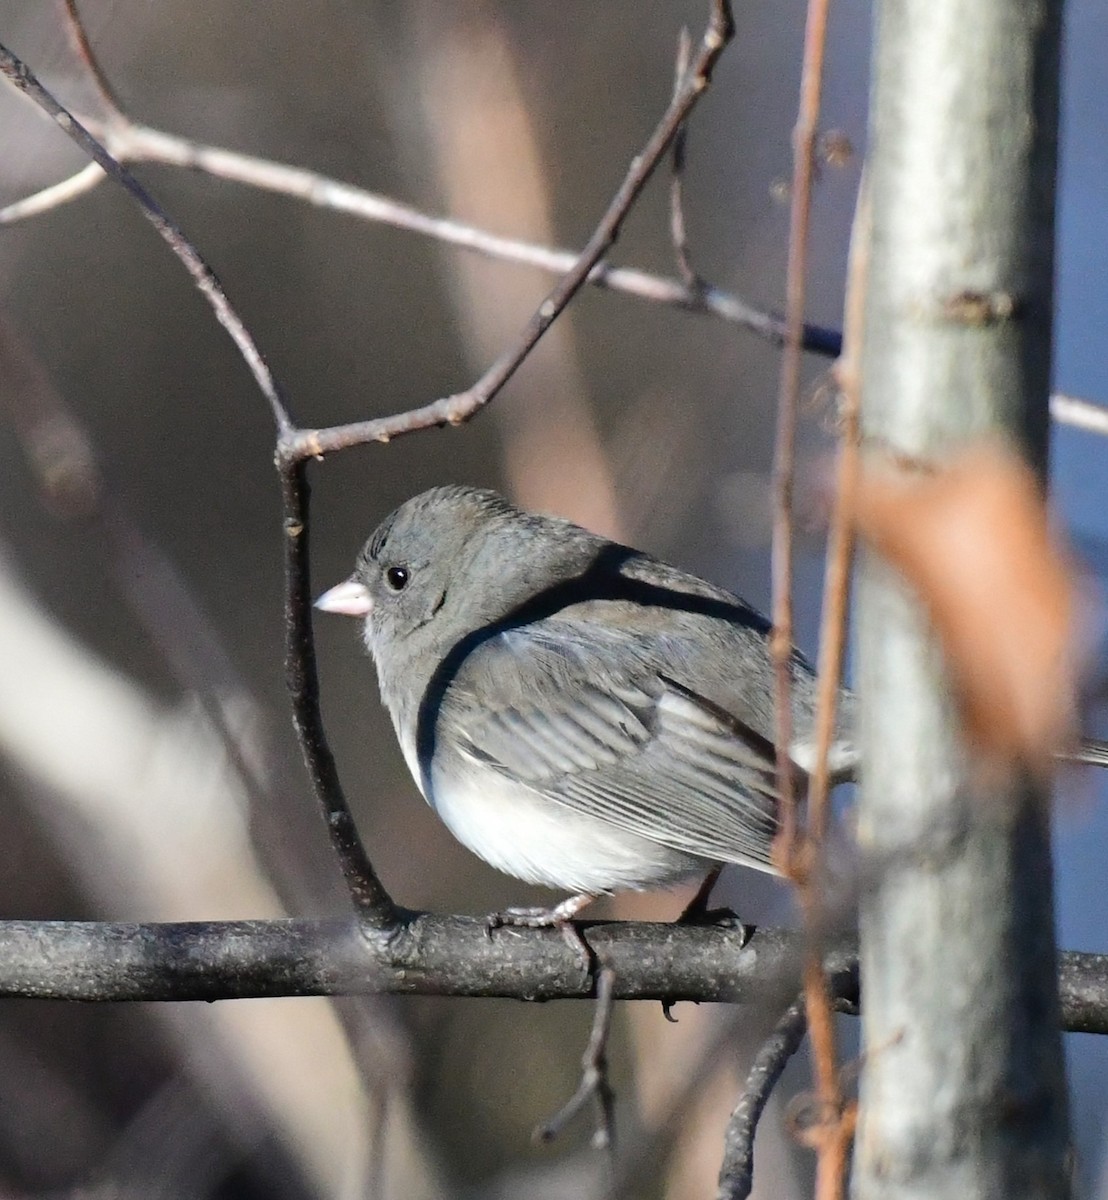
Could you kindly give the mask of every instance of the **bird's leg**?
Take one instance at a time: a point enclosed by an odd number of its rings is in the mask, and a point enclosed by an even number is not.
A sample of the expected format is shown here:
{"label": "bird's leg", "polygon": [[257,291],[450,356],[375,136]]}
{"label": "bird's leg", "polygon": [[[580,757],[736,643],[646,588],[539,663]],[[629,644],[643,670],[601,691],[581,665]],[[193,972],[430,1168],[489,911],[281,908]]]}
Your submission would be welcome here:
{"label": "bird's leg", "polygon": [[568,946],[581,958],[586,970],[591,973],[594,962],[592,951],[572,923],[573,918],[585,907],[597,898],[594,894],[584,893],[569,897],[550,908],[538,907],[513,907],[491,914],[485,922],[488,934],[501,927],[558,928]]}
{"label": "bird's leg", "polygon": [[722,866],[716,866],[709,871],[692,899],[677,919],[677,924],[711,924],[733,926],[737,925],[746,929],[734,911],[726,907],[711,909],[707,906],[709,899],[722,870]]}
{"label": "bird's leg", "polygon": [[[705,877],[693,897],[676,920],[676,924],[713,925],[737,926],[742,932],[744,946],[753,932],[754,927],[743,924],[734,911],[726,907],[715,909],[708,909],[708,901],[723,869],[721,864],[712,868]],[[666,1020],[676,1024],[676,1018],[672,1015],[673,1001],[662,1000],[663,1014]]]}

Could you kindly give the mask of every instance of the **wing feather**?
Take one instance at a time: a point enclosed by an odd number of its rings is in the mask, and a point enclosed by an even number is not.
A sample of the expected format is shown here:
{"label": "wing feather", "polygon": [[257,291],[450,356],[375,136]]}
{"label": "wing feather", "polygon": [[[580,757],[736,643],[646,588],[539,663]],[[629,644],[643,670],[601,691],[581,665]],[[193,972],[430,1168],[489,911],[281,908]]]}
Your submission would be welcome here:
{"label": "wing feather", "polygon": [[[711,859],[771,868],[771,844],[777,828],[777,805],[772,751],[763,735],[698,693],[687,680],[672,678],[672,663],[657,664],[653,641],[627,635],[618,646],[597,647],[594,630],[579,638],[533,625],[498,635],[482,645],[446,691],[439,720],[452,728],[448,742],[467,758],[568,809],[600,818],[657,843]],[[485,681],[503,671],[513,672],[510,702],[492,706],[479,700],[494,691]],[[607,629],[608,641],[619,636]]]}

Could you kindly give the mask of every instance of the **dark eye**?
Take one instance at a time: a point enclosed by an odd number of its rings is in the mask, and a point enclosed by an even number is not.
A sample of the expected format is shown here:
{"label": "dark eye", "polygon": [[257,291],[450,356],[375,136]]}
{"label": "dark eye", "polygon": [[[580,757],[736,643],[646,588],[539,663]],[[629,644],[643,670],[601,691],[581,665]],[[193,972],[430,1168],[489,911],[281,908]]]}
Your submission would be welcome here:
{"label": "dark eye", "polygon": [[410,575],[409,571],[406,567],[398,566],[392,566],[387,569],[385,573],[385,577],[388,584],[391,589],[397,592],[402,591],[409,581]]}

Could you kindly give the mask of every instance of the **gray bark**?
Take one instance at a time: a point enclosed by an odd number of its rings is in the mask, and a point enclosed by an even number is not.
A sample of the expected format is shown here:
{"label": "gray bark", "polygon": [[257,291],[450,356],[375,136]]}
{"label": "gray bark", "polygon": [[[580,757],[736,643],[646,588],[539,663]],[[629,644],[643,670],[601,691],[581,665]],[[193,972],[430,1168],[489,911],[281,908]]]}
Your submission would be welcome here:
{"label": "gray bark", "polygon": [[[860,569],[857,618],[864,776],[858,808],[861,847],[889,865],[861,901],[865,1063],[853,1184],[857,1200],[892,1197],[1056,1197],[1065,1194],[1066,1102],[1056,987],[1048,799],[1025,781],[986,795],[970,779],[936,644],[913,597],[872,557]],[[911,458],[936,461],[978,434],[1004,435],[1041,471],[1046,466],[1061,0],[884,0],[878,5],[870,158],[873,221],[863,351],[863,436]]]}

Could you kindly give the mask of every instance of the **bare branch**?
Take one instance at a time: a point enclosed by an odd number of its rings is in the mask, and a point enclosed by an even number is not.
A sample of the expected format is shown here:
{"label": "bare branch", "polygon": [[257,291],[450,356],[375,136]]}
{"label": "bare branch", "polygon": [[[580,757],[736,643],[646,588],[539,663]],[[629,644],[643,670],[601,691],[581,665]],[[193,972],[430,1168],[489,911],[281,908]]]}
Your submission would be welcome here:
{"label": "bare branch", "polygon": [[[161,924],[0,921],[0,996],[92,1000],[241,998],[251,996],[396,993],[551,999],[595,996],[596,977],[582,974],[579,959],[557,930],[501,930],[490,938],[484,918],[405,913],[400,927],[389,936],[373,933],[360,920],[294,920]],[[615,971],[614,999],[748,1000],[798,973],[796,934],[762,929],[744,946],[740,930],[634,922],[582,923],[600,966]]]}
{"label": "bare branch", "polygon": [[286,460],[279,463],[284,508],[286,665],[286,681],[302,752],[331,840],[357,911],[366,923],[378,930],[395,929],[399,918],[391,899],[377,876],[357,832],[326,735],[320,707],[318,676],[312,632],[312,590],[310,578],[309,521],[310,490],[304,461]]}
{"label": "bare branch", "polygon": [[[579,256],[576,252],[501,236],[460,221],[429,215],[408,204],[306,169],[198,142],[122,119],[112,130],[98,129],[95,120],[83,120],[87,129],[95,131],[121,164],[149,162],[195,170],[214,177],[298,199],[315,206],[412,232],[498,260],[559,274],[571,269]],[[780,346],[785,341],[785,322],[780,316],[758,309],[740,297],[696,278],[688,282],[628,267],[615,267],[601,261],[588,273],[587,284],[649,302],[713,317],[746,329]],[[106,177],[97,163],[90,163],[75,175],[0,209],[0,226],[33,217],[81,197]],[[1108,436],[1108,409],[1091,401],[1057,393],[1050,403],[1054,421]],[[833,359],[841,353],[842,336],[839,330],[805,323],[801,343],[806,352]]]}
{"label": "bare branch", "polygon": [[570,269],[539,306],[513,346],[503,353],[468,390],[393,416],[317,430],[290,431],[281,440],[279,454],[287,461],[319,456],[354,445],[389,440],[400,435],[435,426],[464,423],[482,409],[511,378],[552,323],[582,287],[595,266],[616,241],[625,218],[688,115],[708,86],[715,65],[734,32],[728,0],[714,0],[708,25],[682,84],[641,152],[633,158],[626,175],[590,239]]}
{"label": "bare branch", "polygon": [[[356,831],[325,736],[318,701],[318,683],[311,630],[311,591],[307,545],[308,485],[301,461],[279,456],[285,509],[287,678],[302,751],[354,904],[366,923],[378,929],[392,929],[397,918],[392,902],[376,875]],[[190,241],[135,178],[38,81],[30,70],[12,53],[0,45],[0,73],[51,116],[114,180],[128,191],[187,270],[238,347],[271,408],[277,426],[279,447],[296,431],[265,359],[210,268]]]}
{"label": "bare branch", "polygon": [[827,636],[821,639],[821,702],[819,706],[817,776],[803,832],[799,827],[791,746],[793,742],[791,685],[793,664],[793,499],[804,311],[806,300],[810,214],[826,40],[829,0],[808,0],[798,114],[793,133],[793,165],[786,289],[786,338],[781,363],[774,462],[774,509],[772,551],[773,628],[769,647],[774,662],[777,772],[782,823],[774,858],[797,886],[807,939],[803,975],[807,1023],[811,1031],[816,1091],[825,1119],[813,1142],[817,1152],[816,1200],[840,1200],[843,1194],[852,1121],[845,1119],[839,1079],[831,989],[822,961],[822,855],[829,788],[827,754],[832,737],[838,676],[841,668],[851,538],[843,492],[853,476],[854,449],[844,447],[842,486],[837,501],[839,521],[829,546]]}
{"label": "bare branch", "polygon": [[746,1200],[753,1188],[754,1142],[758,1124],[771,1094],[788,1062],[800,1047],[807,1031],[805,1000],[800,996],[785,1012],[759,1051],[748,1073],[742,1095],[729,1121],[724,1140],[724,1152],[719,1179],[718,1200]]}
{"label": "bare branch", "polygon": [[[107,129],[91,119],[82,119],[122,163],[148,162],[182,168],[303,201],[314,206],[410,232],[491,258],[560,275],[572,269],[579,252],[506,237],[454,219],[433,216],[401,201],[310,170],[200,142],[121,119]],[[780,316],[761,310],[736,295],[700,281],[695,287],[679,280],[629,267],[614,267],[601,260],[590,272],[586,282],[596,287],[697,314],[712,315],[780,345],[784,339],[784,321]],[[93,185],[68,193],[69,180],[57,185],[58,196],[49,189],[0,209],[0,225],[21,220],[74,199]],[[809,324],[804,329],[804,348],[810,352],[832,358],[840,352],[839,331]],[[41,194],[49,202],[37,203]]]}
{"label": "bare branch", "polygon": [[[208,175],[301,200],[312,205],[412,232],[498,260],[559,274],[571,269],[578,256],[574,251],[503,237],[454,219],[431,216],[405,203],[308,170],[198,142],[128,122],[111,131],[96,130],[121,163],[147,162],[192,169]],[[611,266],[602,260],[590,272],[586,283],[644,301],[716,318],[740,326],[778,345],[785,341],[785,324],[783,318],[756,308],[734,294],[699,280],[686,282],[633,268]],[[60,206],[94,189],[106,176],[97,163],[90,163],[75,175],[0,209],[0,225],[18,222]],[[1063,393],[1051,397],[1051,415],[1055,422],[1108,437],[1108,407]],[[806,352],[835,359],[842,351],[842,333],[833,328],[804,324],[802,344]],[[95,121],[84,121],[86,127],[97,130]]]}
{"label": "bare branch", "polygon": [[[212,176],[303,200],[311,204],[412,232],[492,258],[559,274],[572,268],[577,256],[573,251],[502,237],[453,219],[433,217],[409,205],[314,172],[212,146],[130,123],[103,138],[121,163],[148,162],[194,169]],[[779,345],[785,340],[784,320],[760,310],[733,294],[703,282],[691,284],[632,268],[614,267],[600,261],[587,276],[589,284],[648,302],[709,316],[743,327]],[[92,162],[73,176],[0,209],[0,226],[41,214],[87,193],[106,177],[101,167]],[[1051,415],[1055,422],[1108,437],[1108,407],[1063,393],[1051,397]],[[842,335],[837,329],[804,324],[803,350],[832,359],[841,353]]]}
{"label": "bare branch", "polygon": [[[684,174],[686,158],[687,122],[683,122],[673,140],[671,161],[672,165],[670,191],[670,230],[679,276],[687,287],[696,289],[703,285],[691,264],[688,247],[687,230],[684,211]],[[680,87],[688,68],[688,62],[691,51],[691,38],[686,26],[680,31],[675,67],[675,94]]]}
{"label": "bare branch", "polygon": [[1063,394],[1053,394],[1050,399],[1050,411],[1053,421],[1101,435],[1108,435],[1108,407],[1083,399]]}
{"label": "bare branch", "polygon": [[76,0],[63,0],[67,27],[76,51],[84,66],[106,110],[112,118],[123,118],[122,109],[93,49],[86,29],[78,10]]}
{"label": "bare branch", "polygon": [[592,1139],[593,1148],[611,1150],[614,1146],[614,1097],[608,1077],[607,1048],[610,1031],[614,997],[615,973],[606,966],[598,974],[596,1009],[592,1030],[582,1061],[582,1074],[576,1092],[559,1111],[535,1130],[535,1141],[546,1142],[554,1140],[591,1099],[596,1103],[596,1124]]}
{"label": "bare branch", "polygon": [[[253,997],[389,993],[475,996],[538,1000],[592,998],[595,981],[583,978],[577,958],[556,930],[510,930],[489,939],[483,918],[408,913],[392,938],[369,934],[359,920],[289,920],[137,924],[57,921],[0,921],[0,997],[95,1001],[209,1000]],[[802,940],[797,932],[761,928],[744,944],[742,932],[721,926],[676,926],[668,922],[581,923],[601,965],[614,971],[613,999],[746,1003],[776,995],[786,979],[797,979]],[[1057,956],[1063,1029],[1108,1035],[1108,955],[1064,951]],[[828,963],[839,975],[851,968],[852,956],[843,950]],[[841,1011],[854,1012],[851,1002],[841,1001]]]}
{"label": "bare branch", "polygon": [[189,272],[199,290],[210,304],[217,318],[231,336],[270,406],[279,431],[291,429],[291,421],[269,367],[253,339],[231,304],[217,277],[190,241],[143,186],[78,120],[47,91],[27,66],[7,48],[0,44],[0,74],[41,109],[110,176],[126,190],[139,205],[143,213]]}
{"label": "bare branch", "polygon": [[104,171],[97,162],[92,162],[70,177],[14,202],[0,209],[0,225],[11,224],[40,214],[63,205],[92,190],[106,177]]}
{"label": "bare branch", "polygon": [[808,242],[815,134],[818,121],[826,25],[827,0],[809,0],[801,74],[799,112],[793,134],[793,161],[786,283],[786,332],[780,371],[773,471],[772,588],[772,633],[769,647],[775,668],[776,755],[781,828],[774,854],[785,875],[795,872],[799,863],[800,838],[793,762],[790,755],[792,733],[791,678],[793,643],[792,573],[793,569],[793,500],[797,414],[799,403],[803,314],[805,302]]}
{"label": "bare branch", "polygon": [[[318,207],[412,232],[495,259],[559,274],[570,271],[580,256],[574,251],[504,237],[460,221],[433,216],[403,202],[313,171],[196,141],[139,124],[115,110],[110,128],[90,118],[81,120],[87,130],[96,134],[120,164],[147,162],[183,168],[299,200]],[[786,321],[696,277],[674,279],[633,268],[612,266],[600,260],[589,272],[586,283],[650,302],[716,318],[744,328],[780,346],[786,340]],[[104,168],[92,162],[74,175],[0,209],[0,224],[12,224],[64,205],[95,188],[104,177]],[[1050,403],[1054,421],[1108,436],[1108,409],[1093,402],[1057,393]],[[833,359],[841,353],[842,336],[839,330],[805,323],[801,334],[804,351]]]}

